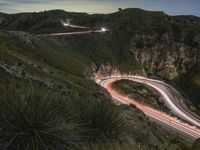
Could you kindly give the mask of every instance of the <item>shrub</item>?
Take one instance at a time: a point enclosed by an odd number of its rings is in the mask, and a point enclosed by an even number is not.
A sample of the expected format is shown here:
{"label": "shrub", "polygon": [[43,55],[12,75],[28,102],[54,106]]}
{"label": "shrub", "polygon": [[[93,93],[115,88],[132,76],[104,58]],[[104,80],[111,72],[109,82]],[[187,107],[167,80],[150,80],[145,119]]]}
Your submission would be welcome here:
{"label": "shrub", "polygon": [[78,112],[80,112],[79,117],[79,119],[83,125],[83,126],[85,130],[85,136],[87,136],[87,140],[89,144],[101,143],[105,143],[109,141],[112,142],[116,141],[118,142],[123,140],[125,133],[125,128],[126,124],[123,117],[117,107],[110,103],[104,100],[92,99],[88,98],[90,99],[82,100],[76,100],[74,104],[76,104],[73,106],[77,109],[79,109]]}
{"label": "shrub", "polygon": [[45,149],[52,150],[58,149],[61,150],[78,147],[80,140],[78,127],[79,126],[72,121],[74,117],[73,113],[66,109],[67,103],[56,100],[54,97],[49,95],[45,92],[30,90],[21,90],[14,89],[7,92],[2,92],[0,98],[0,149],[15,150],[47,150]]}

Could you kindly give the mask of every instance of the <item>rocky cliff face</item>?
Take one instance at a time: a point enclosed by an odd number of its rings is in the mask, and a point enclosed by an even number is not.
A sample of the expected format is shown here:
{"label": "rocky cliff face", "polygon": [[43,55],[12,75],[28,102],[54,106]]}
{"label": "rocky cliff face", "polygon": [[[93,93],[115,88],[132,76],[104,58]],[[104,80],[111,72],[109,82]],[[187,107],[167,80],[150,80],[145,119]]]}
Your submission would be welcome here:
{"label": "rocky cliff face", "polygon": [[[192,47],[187,45],[182,42],[178,42],[173,40],[173,34],[171,33],[166,33],[162,35],[164,36],[159,37],[158,35],[136,35],[132,38],[131,43],[131,51],[135,56],[136,59],[142,64],[145,69],[147,73],[160,75],[171,79],[179,75],[184,73],[200,62],[200,50],[199,46]],[[194,39],[196,43],[200,43],[200,37],[198,34]]]}
{"label": "rocky cliff face", "polygon": [[[136,60],[143,66],[144,70],[140,75],[146,76],[146,74],[150,74],[157,75],[170,79],[172,79],[180,75],[185,73],[191,69],[195,66],[200,63],[200,35],[196,35],[194,38],[195,46],[188,45],[184,43],[184,37],[180,41],[174,40],[174,36],[173,33],[166,33],[161,36],[154,34],[137,34],[131,39],[130,43],[131,47],[130,52],[134,54]],[[117,67],[110,64],[103,64],[99,65],[92,64],[87,72],[91,77],[93,79],[99,77],[103,77],[111,75],[116,75],[123,74]],[[125,74],[132,74],[131,72],[127,73]]]}
{"label": "rocky cliff face", "polygon": [[143,69],[143,72],[138,72],[138,74],[136,74],[132,72],[124,72],[120,71],[117,67],[108,63],[106,64],[97,65],[93,63],[88,69],[87,71],[86,69],[85,76],[88,77],[93,80],[99,80],[97,79],[105,77],[110,76],[127,75],[137,75],[146,76],[146,74]]}
{"label": "rocky cliff face", "polygon": [[93,63],[94,64],[91,64],[85,72],[85,76],[95,81],[99,81],[97,80],[103,77],[111,76],[112,75],[120,75],[121,73],[118,69],[118,68],[110,64],[103,64],[99,66]]}

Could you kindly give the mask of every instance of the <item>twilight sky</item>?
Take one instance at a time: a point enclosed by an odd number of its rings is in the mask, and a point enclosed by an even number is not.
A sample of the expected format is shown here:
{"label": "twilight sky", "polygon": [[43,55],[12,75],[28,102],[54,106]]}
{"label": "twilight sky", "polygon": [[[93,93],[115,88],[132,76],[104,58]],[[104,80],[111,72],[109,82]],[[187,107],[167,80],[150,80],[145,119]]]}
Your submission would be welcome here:
{"label": "twilight sky", "polygon": [[91,13],[107,13],[114,12],[118,10],[118,8],[130,8],[130,7],[146,9],[147,10],[163,11],[170,15],[193,15],[200,16],[200,0],[0,0],[0,12],[10,13],[23,12],[27,12],[40,11],[54,9],[62,9],[66,11],[86,12]]}

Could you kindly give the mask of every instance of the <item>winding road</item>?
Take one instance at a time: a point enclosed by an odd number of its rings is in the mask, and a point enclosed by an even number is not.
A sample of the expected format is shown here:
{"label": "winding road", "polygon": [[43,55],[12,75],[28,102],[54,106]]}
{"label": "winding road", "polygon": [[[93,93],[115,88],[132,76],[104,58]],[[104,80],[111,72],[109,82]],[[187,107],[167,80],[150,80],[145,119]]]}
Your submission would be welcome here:
{"label": "winding road", "polygon": [[[124,104],[131,105],[136,107],[142,111],[149,117],[159,122],[179,131],[195,139],[200,138],[200,121],[197,115],[193,114],[186,106],[183,99],[184,99],[178,92],[178,91],[169,85],[161,81],[135,76],[112,76],[110,77],[106,77],[101,79],[97,81],[97,83],[106,89],[110,93],[113,98],[114,99]],[[163,112],[157,110],[149,106],[140,103],[121,94],[114,90],[111,86],[114,82],[118,80],[123,80],[121,79],[131,80],[135,82],[137,82],[150,87],[156,90],[163,98],[166,105],[171,111],[173,114],[186,121],[192,123],[190,124],[186,123],[175,117],[173,117]]]}
{"label": "winding road", "polygon": [[[200,121],[199,116],[198,116],[190,111],[186,106],[184,102],[184,98],[180,95],[178,91],[171,86],[161,81],[135,76],[131,76],[125,75],[127,76],[117,76],[105,77],[98,80],[97,83],[106,89],[111,94],[112,98],[124,104],[129,105],[136,107],[142,111],[150,118],[157,121],[158,122],[168,126],[194,139],[196,139],[200,138]],[[114,90],[111,86],[114,82],[118,80],[123,80],[121,79],[125,79],[134,81],[150,87],[156,90],[163,98],[166,105],[171,111],[173,114],[186,121],[190,123],[191,124],[188,124],[179,119],[178,119],[158,110],[144,104],[142,104],[121,94]],[[61,21],[62,25],[67,28],[68,28],[88,29],[86,30],[75,32],[54,33],[46,34],[40,34],[37,36],[55,36],[76,35],[105,32],[109,31],[107,29],[102,27],[102,28],[95,30],[93,30],[88,27],[75,25],[71,24],[69,20],[68,19],[65,23],[62,19]]]}
{"label": "winding road", "polygon": [[74,35],[88,34],[93,33],[101,33],[109,31],[108,30],[104,28],[102,28],[98,30],[88,30],[84,31],[72,32],[68,32],[56,33],[42,34],[38,34],[38,36],[59,36]]}
{"label": "winding road", "polygon": [[38,36],[45,36],[43,37],[50,36],[60,36],[75,35],[87,34],[94,33],[101,33],[106,32],[109,30],[104,27],[100,27],[102,28],[96,30],[92,30],[90,27],[82,26],[71,24],[69,20],[66,22],[62,20],[61,19],[61,23],[65,28],[69,28],[82,29],[88,29],[86,30],[74,32],[68,32],[54,33],[42,34],[38,34]]}

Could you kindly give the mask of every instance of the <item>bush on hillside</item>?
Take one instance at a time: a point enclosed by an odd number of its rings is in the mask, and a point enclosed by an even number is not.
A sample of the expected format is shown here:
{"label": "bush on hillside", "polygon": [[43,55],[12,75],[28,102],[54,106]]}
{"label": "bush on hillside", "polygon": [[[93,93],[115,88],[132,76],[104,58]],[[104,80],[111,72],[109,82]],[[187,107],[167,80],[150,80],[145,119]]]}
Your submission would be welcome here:
{"label": "bush on hillside", "polygon": [[59,149],[59,150],[77,147],[79,144],[78,125],[73,122],[74,114],[67,109],[65,109],[67,104],[66,102],[59,102],[52,97],[47,95],[46,92],[35,91],[31,90],[26,90],[20,91],[15,89],[8,92],[1,93],[0,100],[0,145],[1,149],[14,150],[21,150],[25,149],[30,150],[50,150]]}

